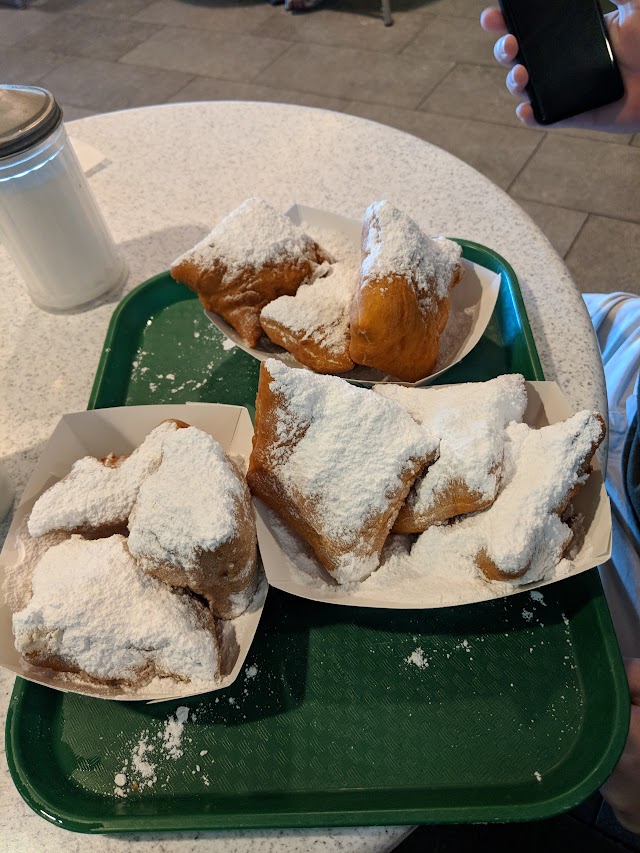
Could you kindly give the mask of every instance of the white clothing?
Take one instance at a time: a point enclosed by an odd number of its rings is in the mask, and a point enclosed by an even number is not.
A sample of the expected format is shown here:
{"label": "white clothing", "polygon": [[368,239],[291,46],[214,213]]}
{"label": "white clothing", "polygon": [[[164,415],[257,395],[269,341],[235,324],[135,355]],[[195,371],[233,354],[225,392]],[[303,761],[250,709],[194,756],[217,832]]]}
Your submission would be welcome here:
{"label": "white clothing", "polygon": [[612,558],[599,569],[621,651],[624,656],[640,657],[640,540],[628,506],[624,488],[621,458],[629,426],[636,413],[640,359],[640,296],[618,292],[610,294],[585,294],[584,298],[599,341],[605,372],[609,410],[609,452],[606,482],[612,508],[613,535]]}

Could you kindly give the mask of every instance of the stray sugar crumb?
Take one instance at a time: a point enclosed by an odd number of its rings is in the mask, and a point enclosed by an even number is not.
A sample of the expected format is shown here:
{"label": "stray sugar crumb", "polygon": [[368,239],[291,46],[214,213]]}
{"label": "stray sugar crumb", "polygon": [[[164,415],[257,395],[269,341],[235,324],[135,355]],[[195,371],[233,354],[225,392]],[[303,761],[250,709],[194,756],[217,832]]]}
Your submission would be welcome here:
{"label": "stray sugar crumb", "polygon": [[181,743],[184,729],[184,725],[188,718],[189,714],[189,707],[181,706],[176,709],[175,717],[170,717],[165,724],[162,737],[164,748],[169,757],[175,759],[181,757],[183,753]]}
{"label": "stray sugar crumb", "polygon": [[131,758],[131,766],[136,776],[144,781],[138,783],[138,787],[142,788],[153,786],[157,780],[156,767],[155,763],[149,760],[148,754],[151,748],[148,741],[148,733],[144,733],[141,737],[133,751]]}
{"label": "stray sugar crumb", "polygon": [[170,716],[158,730],[145,729],[132,749],[120,772],[114,776],[114,796],[125,797],[134,792],[153,787],[158,781],[158,769],[166,759],[176,760],[183,755],[182,740],[185,724],[191,711],[185,706],[179,706],[174,715]]}
{"label": "stray sugar crumb", "polygon": [[429,666],[428,660],[421,647],[417,647],[405,660],[406,663],[412,664],[419,668],[419,669],[423,669]]}

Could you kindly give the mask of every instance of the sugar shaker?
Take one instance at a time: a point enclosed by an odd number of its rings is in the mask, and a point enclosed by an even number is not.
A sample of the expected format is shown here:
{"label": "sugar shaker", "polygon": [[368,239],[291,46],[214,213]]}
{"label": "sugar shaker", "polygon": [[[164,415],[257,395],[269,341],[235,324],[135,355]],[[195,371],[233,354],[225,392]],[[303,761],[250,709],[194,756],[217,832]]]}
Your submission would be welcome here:
{"label": "sugar shaker", "polygon": [[0,240],[12,257],[23,279],[30,297],[37,306],[50,312],[66,312],[86,306],[124,283],[127,273],[126,265],[114,242],[67,135],[62,120],[62,111],[51,93],[39,87],[4,85],[0,87]]}

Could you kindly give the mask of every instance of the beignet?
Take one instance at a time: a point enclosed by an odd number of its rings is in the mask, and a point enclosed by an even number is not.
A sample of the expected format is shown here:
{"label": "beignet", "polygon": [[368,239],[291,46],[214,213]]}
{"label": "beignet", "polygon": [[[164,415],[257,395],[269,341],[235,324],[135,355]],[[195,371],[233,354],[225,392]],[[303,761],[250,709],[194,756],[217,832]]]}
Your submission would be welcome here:
{"label": "beignet", "polygon": [[265,332],[272,341],[287,350],[302,364],[320,373],[337,374],[353,369],[354,364],[349,355],[349,312],[358,277],[358,270],[350,265],[334,264],[327,275],[307,285],[302,285],[294,296],[283,296],[269,303],[261,312],[260,321]]}
{"label": "beignet", "polygon": [[403,381],[415,382],[428,376],[437,361],[440,337],[448,320],[450,305],[450,290],[462,276],[461,249],[457,243],[441,238],[431,239],[425,235],[414,221],[386,200],[370,205],[365,214],[362,233],[363,257],[359,283],[355,292],[350,314],[351,339],[349,353],[355,363],[376,368]]}
{"label": "beignet", "polygon": [[302,369],[293,369],[276,360],[271,359],[262,363],[258,390],[253,448],[247,478],[252,493],[267,503],[311,545],[319,559],[337,582],[344,583],[362,580],[378,567],[382,548],[400,507],[415,479],[437,453],[437,442],[398,405],[366,389],[355,387],[337,377],[321,376]]}
{"label": "beignet", "polygon": [[584,410],[564,421],[535,430],[523,423],[511,423],[506,430],[504,484],[496,500],[483,517],[484,542],[475,555],[476,563],[485,576],[492,580],[516,580],[526,575],[526,581],[537,581],[552,566],[559,562],[572,538],[572,531],[561,517],[574,494],[584,485],[591,470],[591,459],[606,434],[604,422],[599,414]]}
{"label": "beignet", "polygon": [[439,457],[416,481],[398,515],[393,530],[399,533],[421,533],[433,524],[446,521],[457,516],[484,509],[493,503],[499,487],[503,463],[505,437],[504,428],[512,421],[521,421],[527,404],[525,380],[520,374],[501,376],[483,383],[465,383],[446,387],[414,388],[392,385],[375,386],[375,391],[402,406],[419,423],[440,439]]}
{"label": "beignet", "polygon": [[129,521],[129,549],[143,571],[174,587],[187,589],[206,599],[213,614],[224,619],[234,618],[244,611],[251,601],[258,581],[255,518],[253,507],[245,480],[218,443],[208,434],[194,427],[174,432],[164,441],[160,466],[141,486]]}
{"label": "beignet", "polygon": [[167,436],[189,425],[171,418],[157,426],[128,457],[116,457],[113,453],[101,459],[88,456],[76,461],[68,474],[42,494],[34,505],[28,521],[28,529],[31,536],[37,537],[55,531],[63,531],[93,536],[109,536],[116,532],[125,532],[127,522],[142,482],[159,466],[164,442]]}
{"label": "beignet", "polygon": [[74,673],[94,683],[116,686],[143,686],[156,676],[172,677],[179,681],[212,680],[219,673],[219,645],[213,619],[205,607],[189,596],[177,594],[158,581],[143,574],[130,554],[124,537],[115,535],[105,539],[87,540],[75,536],[50,548],[39,560],[32,577],[32,597],[26,607],[12,616],[16,648],[30,663],[62,672]]}
{"label": "beignet", "polygon": [[254,347],[262,334],[260,312],[269,302],[283,295],[293,295],[304,281],[309,280],[318,265],[330,259],[317,243],[288,218],[260,199],[249,198],[227,216],[197,245],[174,261],[170,270],[172,277],[196,292],[205,308],[219,315],[236,330],[249,346]]}

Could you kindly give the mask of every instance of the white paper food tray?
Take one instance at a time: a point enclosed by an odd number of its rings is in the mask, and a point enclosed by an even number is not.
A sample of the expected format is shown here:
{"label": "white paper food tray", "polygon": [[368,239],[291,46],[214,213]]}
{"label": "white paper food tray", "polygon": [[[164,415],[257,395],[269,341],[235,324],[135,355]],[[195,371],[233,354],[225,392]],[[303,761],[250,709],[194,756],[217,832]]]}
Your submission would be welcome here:
{"label": "white paper food tray", "polygon": [[[486,268],[463,259],[464,275],[451,292],[450,320],[441,339],[441,357],[434,370],[429,376],[415,383],[401,382],[376,370],[361,366],[340,375],[344,379],[368,386],[385,382],[414,386],[427,385],[462,360],[478,343],[490,320],[499,294],[501,276]],[[294,223],[303,227],[310,236],[315,237],[315,229],[334,231],[348,238],[355,248],[360,246],[362,223],[342,216],[302,205],[294,204],[286,213]],[[293,367],[304,367],[292,355],[263,336],[256,347],[249,347],[236,331],[217,314],[206,311],[206,315],[215,326],[237,346],[260,361],[275,357]]]}
{"label": "white paper food tray", "polygon": [[[182,420],[207,432],[214,437],[231,456],[248,459],[251,450],[253,427],[247,410],[237,406],[213,404],[184,404],[139,406],[101,409],[65,415],[58,423],[41,455],[17,509],[0,556],[0,591],[4,586],[6,567],[18,562],[17,535],[20,527],[31,511],[36,499],[55,482],[67,474],[75,461],[87,455],[102,457],[113,451],[117,455],[128,455],[138,446],[152,429],[164,420],[170,418]],[[234,627],[238,649],[235,661],[231,660],[228,674],[196,691],[187,684],[144,688],[137,691],[120,691],[82,682],[43,668],[30,665],[16,652],[12,631],[12,614],[3,596],[0,608],[0,665],[28,680],[64,691],[122,701],[140,700],[157,701],[186,697],[227,687],[234,682],[241,670],[257,629],[267,592],[267,583],[263,580],[252,604],[246,613],[224,625]]]}
{"label": "white paper food tray", "polygon": [[[390,590],[366,592],[366,581],[351,592],[334,583],[306,544],[260,500],[255,500],[258,516],[258,538],[263,562],[270,585],[306,599],[349,606],[402,609],[424,609],[473,603],[531,590],[581,572],[606,562],[611,554],[611,515],[609,502],[598,460],[594,457],[592,474],[572,502],[577,515],[583,518],[579,547],[568,566],[565,560],[558,569],[543,581],[519,586],[504,582],[497,583],[485,580],[478,569],[478,577],[470,582],[467,573],[456,578],[456,566],[452,565],[446,584],[439,583],[430,588],[427,573],[421,585],[411,589],[411,595]],[[574,413],[555,382],[527,382],[528,404],[523,421],[536,428],[567,419]]]}

